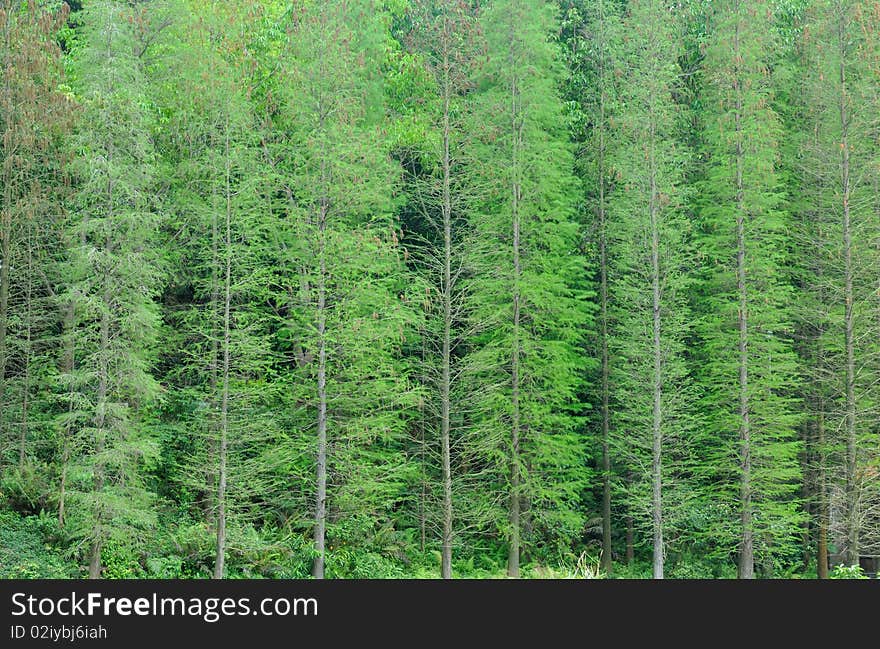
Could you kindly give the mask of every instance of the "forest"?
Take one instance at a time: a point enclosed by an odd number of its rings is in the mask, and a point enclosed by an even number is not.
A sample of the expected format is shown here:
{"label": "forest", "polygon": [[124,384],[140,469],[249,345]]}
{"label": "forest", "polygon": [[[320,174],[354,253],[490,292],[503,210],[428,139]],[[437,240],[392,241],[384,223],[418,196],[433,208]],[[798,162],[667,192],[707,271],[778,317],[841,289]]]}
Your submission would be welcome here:
{"label": "forest", "polygon": [[861,578],[875,574],[880,556],[880,0],[0,0],[0,578],[566,578],[789,579]]}

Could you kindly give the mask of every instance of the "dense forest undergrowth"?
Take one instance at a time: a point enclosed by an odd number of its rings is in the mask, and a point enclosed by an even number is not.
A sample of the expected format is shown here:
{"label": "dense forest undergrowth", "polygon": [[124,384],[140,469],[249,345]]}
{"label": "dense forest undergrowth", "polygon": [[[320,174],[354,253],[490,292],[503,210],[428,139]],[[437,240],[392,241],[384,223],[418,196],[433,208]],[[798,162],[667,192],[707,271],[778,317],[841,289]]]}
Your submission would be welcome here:
{"label": "dense forest undergrowth", "polygon": [[183,578],[841,578],[876,572],[880,546],[880,2],[873,0],[145,0],[0,0],[0,577]]}

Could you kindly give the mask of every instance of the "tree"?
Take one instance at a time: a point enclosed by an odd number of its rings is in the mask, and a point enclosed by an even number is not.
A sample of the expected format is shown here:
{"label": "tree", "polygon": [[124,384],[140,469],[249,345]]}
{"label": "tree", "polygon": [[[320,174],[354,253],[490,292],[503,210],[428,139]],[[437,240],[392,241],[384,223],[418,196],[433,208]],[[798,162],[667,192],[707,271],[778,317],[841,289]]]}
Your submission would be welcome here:
{"label": "tree", "polygon": [[739,577],[754,578],[756,553],[767,571],[772,571],[773,558],[790,552],[801,515],[794,494],[801,473],[797,464],[798,443],[794,434],[798,408],[794,388],[798,369],[791,342],[791,286],[785,273],[787,216],[783,210],[784,196],[776,172],[780,123],[772,107],[772,89],[766,53],[772,51],[772,16],[768,3],[733,0],[718,3],[711,15],[713,25],[705,62],[707,79],[706,152],[708,160],[700,197],[704,284],[699,294],[703,345],[701,381],[705,390],[703,407],[708,416],[707,426],[719,439],[704,460],[705,466],[716,466],[715,486],[708,487],[717,519],[712,533],[725,552],[737,548]]}
{"label": "tree", "polygon": [[102,1],[83,10],[82,42],[76,51],[75,92],[83,112],[73,143],[79,157],[72,163],[76,185],[68,222],[71,246],[64,274],[70,281],[62,299],[74,312],[76,364],[59,377],[68,388],[69,407],[60,424],[72,427],[69,532],[87,549],[90,579],[101,577],[102,550],[108,542],[124,545],[136,542],[155,520],[150,494],[145,482],[145,472],[157,451],[146,421],[146,410],[160,389],[150,371],[159,323],[155,300],[161,275],[152,245],[159,217],[151,208],[154,154],[150,137],[143,73],[134,49],[133,31],[127,8],[118,2]]}
{"label": "tree", "polygon": [[499,472],[507,499],[506,541],[508,548],[507,576],[519,577],[521,546],[565,551],[584,526],[578,505],[584,485],[583,443],[578,428],[581,373],[578,352],[592,317],[584,290],[584,260],[577,252],[579,228],[574,218],[574,200],[579,189],[562,117],[555,44],[548,40],[554,26],[551,6],[499,1],[489,6],[482,18],[488,45],[488,60],[481,76],[475,118],[488,127],[477,147],[479,185],[483,190],[476,202],[471,226],[476,234],[469,253],[475,256],[470,291],[475,304],[472,316],[474,337],[466,371],[478,388],[477,422],[484,435],[495,439],[506,465]]}
{"label": "tree", "polygon": [[412,147],[404,160],[410,196],[422,227],[412,228],[418,268],[428,287],[425,332],[434,355],[421,366],[429,394],[426,407],[433,411],[439,431],[441,572],[443,579],[451,578],[455,525],[454,500],[461,500],[469,525],[481,529],[485,521],[485,506],[472,503],[480,500],[478,476],[456,476],[456,465],[470,468],[468,473],[474,473],[474,456],[483,456],[482,441],[470,436],[465,423],[470,407],[467,387],[461,379],[460,359],[465,351],[466,336],[463,331],[470,305],[464,285],[469,204],[474,194],[466,175],[469,160],[468,103],[463,96],[472,89],[481,45],[475,8],[470,3],[459,0],[438,3],[433,0],[414,1],[407,16],[409,25],[401,38],[411,52],[417,56],[427,73],[426,96],[417,99],[426,102],[427,124],[424,144]]}
{"label": "tree", "polygon": [[0,240],[0,445],[0,468],[12,463],[6,452],[14,449],[19,472],[24,470],[29,457],[29,440],[37,371],[51,362],[48,343],[55,320],[45,266],[58,244],[57,213],[63,194],[61,139],[69,126],[70,102],[59,87],[62,81],[62,53],[54,38],[69,13],[65,3],[53,14],[34,2],[19,3],[0,1],[0,66],[3,90],[0,99]]}
{"label": "tree", "polygon": [[600,456],[600,469],[602,477],[601,516],[602,547],[601,566],[606,573],[611,573],[613,556],[612,533],[612,486],[611,428],[612,398],[610,345],[614,324],[611,318],[609,283],[610,250],[608,233],[609,202],[615,186],[611,172],[611,161],[616,144],[611,126],[617,107],[617,83],[613,74],[620,57],[620,3],[606,0],[564,3],[563,36],[569,73],[568,92],[576,108],[572,108],[573,137],[580,145],[576,166],[586,188],[587,210],[594,215],[587,227],[593,246],[591,267],[598,267],[598,311],[596,339],[588,349],[596,348],[600,362],[599,389],[595,400],[599,402]]}
{"label": "tree", "polygon": [[690,467],[683,466],[689,456],[697,418],[691,409],[695,398],[686,364],[685,349],[691,321],[686,298],[693,281],[694,256],[690,249],[691,230],[682,210],[687,198],[683,185],[688,153],[678,140],[682,112],[676,101],[679,79],[678,15],[661,2],[633,2],[623,25],[643,35],[638,39],[624,38],[625,73],[621,79],[620,102],[627,108],[615,133],[617,154],[612,161],[619,185],[610,201],[614,224],[610,227],[614,258],[610,293],[614,294],[616,331],[611,346],[619,365],[614,373],[615,402],[619,404],[616,415],[614,452],[633,468],[624,490],[631,510],[648,523],[653,545],[653,577],[662,579],[669,531],[683,516],[682,509],[688,505]]}
{"label": "tree", "polygon": [[[813,135],[803,138],[802,150],[813,219],[813,243],[819,252],[813,290],[819,297],[819,312],[813,316],[822,324],[817,343],[822,351],[812,372],[823,400],[818,404],[822,425],[819,445],[821,477],[825,482],[828,461],[837,465],[830,495],[824,486],[820,494],[820,535],[827,535],[831,508],[842,512],[837,529],[848,564],[857,565],[862,525],[861,498],[870,488],[870,472],[864,472],[865,442],[876,407],[877,341],[874,333],[878,316],[876,269],[878,261],[876,215],[877,151],[871,135],[876,126],[877,100],[871,70],[872,32],[868,27],[871,3],[837,0],[817,4],[808,14],[803,44],[807,63],[804,95]],[[826,441],[825,426],[842,434]]]}
{"label": "tree", "polygon": [[293,370],[290,384],[293,427],[309,437],[294,441],[293,449],[306,440],[315,449],[314,514],[312,530],[315,553],[312,575],[321,579],[325,574],[328,528],[344,539],[347,534],[371,536],[382,525],[400,496],[402,460],[400,442],[409,395],[405,373],[396,359],[410,320],[398,246],[399,236],[391,215],[391,197],[397,171],[381,141],[383,114],[381,86],[377,77],[387,25],[368,2],[309,3],[293,20],[284,53],[287,67],[278,116],[289,136],[271,149],[286,202],[282,233],[284,274],[277,280],[287,300],[283,337]]}

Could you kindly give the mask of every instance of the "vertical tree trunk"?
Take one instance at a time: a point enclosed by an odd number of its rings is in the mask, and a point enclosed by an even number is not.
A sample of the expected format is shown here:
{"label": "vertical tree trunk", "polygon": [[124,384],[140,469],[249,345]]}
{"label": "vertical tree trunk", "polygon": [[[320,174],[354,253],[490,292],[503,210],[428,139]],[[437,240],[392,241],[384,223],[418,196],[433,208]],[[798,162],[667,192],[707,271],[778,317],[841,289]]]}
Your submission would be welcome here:
{"label": "vertical tree trunk", "polygon": [[822,579],[827,579],[829,575],[828,552],[828,542],[827,538],[829,522],[829,512],[827,490],[825,440],[824,400],[820,398],[817,422],[817,459],[818,465],[817,488],[818,492],[817,559],[817,578]]}
{"label": "vertical tree trunk", "polygon": [[521,508],[520,489],[520,444],[521,424],[520,401],[520,320],[521,316],[520,291],[521,262],[520,255],[520,221],[519,206],[521,195],[521,184],[519,173],[522,126],[519,111],[517,78],[514,70],[513,49],[514,36],[511,22],[511,47],[509,59],[512,74],[511,89],[511,121],[513,142],[511,172],[512,176],[511,191],[511,209],[513,237],[513,274],[512,291],[513,313],[513,333],[511,363],[512,413],[510,447],[509,540],[507,573],[509,577],[519,577],[520,551],[520,512]]}
{"label": "vertical tree trunk", "polygon": [[849,137],[848,139],[849,117],[847,108],[848,92],[845,62],[847,53],[846,41],[847,37],[843,9],[840,9],[838,28],[839,62],[839,111],[841,134],[840,153],[840,175],[843,221],[844,289],[844,308],[845,375],[845,492],[846,510],[845,514],[846,556],[848,565],[858,565],[859,549],[858,500],[858,487],[856,479],[856,452],[857,448],[856,429],[854,334],[853,311],[853,298],[852,239],[850,202],[851,194]]}
{"label": "vertical tree trunk", "polygon": [[737,293],[739,302],[737,316],[739,336],[738,347],[739,358],[738,363],[739,394],[741,487],[740,492],[741,524],[741,545],[738,564],[738,576],[742,579],[754,579],[754,552],[751,468],[751,440],[748,374],[748,305],[746,279],[746,236],[745,232],[746,210],[744,202],[744,153],[742,116],[743,110],[740,63],[742,59],[740,52],[740,6],[737,2],[733,57],[735,61],[733,82],[735,95],[735,135],[736,139],[735,172],[737,216],[736,223],[736,267]]}
{"label": "vertical tree trunk", "polygon": [[220,420],[219,461],[217,499],[218,512],[216,529],[217,540],[214,579],[222,579],[224,575],[226,540],[226,504],[228,431],[228,412],[230,369],[230,331],[232,242],[231,237],[231,202],[229,142],[229,118],[228,113],[226,117],[225,152],[225,197],[226,201],[225,228],[224,310],[223,321],[222,382]]}
{"label": "vertical tree trunk", "polygon": [[653,396],[652,445],[652,512],[653,534],[653,578],[664,579],[664,555],[662,493],[662,354],[661,341],[660,278],[658,204],[656,177],[654,142],[655,134],[652,120],[650,138],[650,185],[650,206],[652,277],[652,299],[653,363],[652,391]]}
{"label": "vertical tree trunk", "polygon": [[[33,306],[32,301],[32,279],[35,275],[33,264],[33,238],[29,236],[27,244],[27,272],[25,292],[25,329],[22,398],[22,408],[19,439],[19,465],[22,469],[25,465],[27,454],[28,422],[31,373],[32,337]],[[27,225],[29,235],[33,224],[31,216]]]}
{"label": "vertical tree trunk", "polygon": [[452,253],[452,227],[450,138],[450,98],[449,57],[447,51],[444,55],[443,72],[443,148],[442,171],[443,175],[442,198],[442,208],[444,239],[444,258],[442,296],[443,306],[443,329],[441,382],[441,452],[443,491],[443,517],[441,567],[442,578],[447,579],[452,577],[451,561],[452,557],[452,494],[450,442],[451,335],[452,319],[451,257]]}
{"label": "vertical tree trunk", "polygon": [[326,508],[327,488],[327,403],[326,380],[327,363],[326,342],[326,266],[325,233],[329,202],[326,194],[321,201],[318,224],[319,248],[319,272],[317,286],[318,301],[317,306],[318,357],[317,380],[318,413],[317,424],[318,443],[317,456],[317,484],[314,538],[316,555],[311,573],[314,578],[323,579],[325,563]]}
{"label": "vertical tree trunk", "polygon": [[634,520],[632,514],[628,512],[626,516],[625,543],[625,561],[627,565],[631,565],[634,560]]}
{"label": "vertical tree trunk", "polygon": [[601,568],[610,576],[612,569],[611,482],[610,438],[610,415],[609,402],[610,398],[608,328],[608,286],[605,178],[606,171],[605,166],[606,143],[605,139],[606,109],[605,82],[606,84],[604,29],[605,25],[604,0],[599,1],[599,33],[597,37],[600,49],[599,68],[600,99],[599,104],[599,141],[597,174],[599,199],[598,206],[600,293],[601,400],[602,438],[602,546]]}
{"label": "vertical tree trunk", "polygon": [[11,204],[11,183],[4,177],[4,204],[0,213],[0,440],[5,439],[5,397],[8,356],[7,343],[9,288],[10,279],[9,274],[11,243],[11,218],[10,214]]}
{"label": "vertical tree trunk", "polygon": [[71,385],[68,389],[68,421],[65,423],[62,444],[61,477],[60,475],[58,516],[59,527],[63,528],[65,523],[66,488],[68,464],[70,457],[70,440],[72,432],[72,416],[74,409],[74,388],[72,376],[75,368],[75,303],[72,299],[66,308],[62,326],[65,333],[64,353],[62,371],[69,376]]}
{"label": "vertical tree trunk", "polygon": [[[109,374],[110,334],[109,310],[112,298],[111,290],[108,284],[105,288],[103,310],[100,327],[99,370],[98,376],[99,380],[96,398],[96,404],[97,414],[95,419],[96,437],[95,455],[99,456],[103,453],[106,433],[105,428]],[[89,570],[89,579],[95,579],[100,578],[101,570],[101,553],[104,539],[102,527],[103,519],[103,511],[99,503],[95,518],[94,539],[91,550],[91,556]],[[95,467],[95,494],[103,493],[105,476],[103,463],[99,460]]]}

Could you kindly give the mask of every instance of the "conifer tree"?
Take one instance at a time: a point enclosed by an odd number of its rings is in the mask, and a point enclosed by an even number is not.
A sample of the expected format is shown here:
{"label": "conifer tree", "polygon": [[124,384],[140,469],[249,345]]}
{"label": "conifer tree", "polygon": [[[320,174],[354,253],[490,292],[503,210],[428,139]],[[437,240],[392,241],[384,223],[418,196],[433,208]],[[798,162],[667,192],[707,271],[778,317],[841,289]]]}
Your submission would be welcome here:
{"label": "conifer tree", "polygon": [[612,137],[611,126],[617,107],[617,83],[614,72],[620,58],[620,5],[612,0],[600,0],[596,2],[563,2],[563,40],[569,77],[567,81],[573,137],[580,145],[575,166],[585,187],[588,240],[592,242],[589,265],[595,269],[596,300],[598,308],[595,339],[585,351],[592,352],[599,360],[598,392],[592,393],[598,405],[600,458],[598,462],[602,478],[601,515],[602,553],[600,563],[606,574],[611,574],[613,556],[612,533],[612,486],[611,427],[612,399],[610,342],[613,335],[609,286],[610,247],[608,234],[610,201],[615,185],[611,172],[616,140]]}
{"label": "conifer tree", "polygon": [[584,525],[577,505],[584,485],[583,443],[578,427],[581,370],[577,355],[592,317],[584,295],[584,260],[578,253],[578,231],[573,208],[579,187],[571,172],[573,162],[558,96],[559,73],[555,43],[549,41],[554,22],[551,5],[534,5],[516,0],[491,3],[482,17],[488,48],[488,60],[479,83],[479,108],[475,118],[488,127],[476,153],[483,192],[472,218],[475,277],[471,281],[475,338],[466,371],[480,387],[477,411],[482,435],[495,439],[506,465],[499,471],[507,498],[505,537],[508,547],[507,575],[519,577],[521,550],[565,551]]}
{"label": "conifer tree", "polygon": [[690,249],[691,231],[683,213],[686,197],[683,185],[687,155],[678,139],[682,118],[675,98],[679,83],[679,16],[664,2],[649,0],[631,2],[624,24],[632,35],[638,29],[640,37],[624,37],[620,102],[626,109],[614,134],[617,148],[613,163],[618,185],[610,203],[614,223],[609,227],[614,254],[610,291],[614,298],[616,331],[611,344],[618,366],[614,369],[615,419],[614,451],[632,470],[622,489],[640,527],[647,527],[652,538],[653,577],[663,579],[666,548],[672,531],[685,516],[684,510],[689,504],[691,468],[686,465],[694,431],[693,392],[686,365],[685,348],[691,320],[685,298],[692,283],[694,256]]}
{"label": "conifer tree", "polygon": [[481,473],[488,446],[469,424],[472,409],[471,388],[463,379],[461,360],[466,353],[468,312],[472,305],[466,289],[466,253],[469,237],[469,213],[475,190],[468,176],[474,123],[468,119],[472,107],[466,96],[473,88],[479,55],[483,46],[475,6],[463,0],[442,3],[435,0],[415,0],[407,13],[402,39],[409,53],[415,56],[426,76],[424,95],[412,99],[424,103],[423,141],[410,146],[404,161],[408,194],[417,218],[409,234],[419,276],[426,287],[423,340],[428,354],[419,365],[426,394],[424,407],[432,416],[438,449],[429,456],[439,465],[439,521],[441,577],[452,578],[453,549],[466,529],[479,534],[493,523],[494,494],[485,494]]}
{"label": "conifer tree", "polygon": [[274,145],[275,162],[286,201],[282,235],[284,275],[278,279],[288,301],[283,335],[293,369],[290,381],[291,426],[296,427],[290,449],[311,448],[315,472],[312,484],[314,561],[311,575],[324,578],[329,534],[343,542],[368,541],[383,528],[401,495],[402,447],[408,396],[406,376],[396,359],[409,328],[406,283],[397,246],[400,237],[391,216],[391,198],[397,172],[382,142],[383,107],[379,72],[387,23],[369,1],[308,3],[301,12],[291,16],[290,38],[285,46],[286,75],[278,115],[289,137]]}
{"label": "conifer tree", "polygon": [[[62,5],[55,14],[33,2],[5,2],[0,2],[0,170],[0,315],[0,474],[10,465],[18,467],[18,481],[27,480],[22,474],[33,455],[30,451],[34,404],[40,401],[40,383],[51,364],[51,336],[56,320],[51,298],[52,287],[47,272],[59,239],[57,214],[64,187],[60,141],[69,125],[71,106],[67,96],[59,90],[62,79],[62,53],[54,38],[68,15],[67,5]],[[47,457],[44,447],[40,455]]]}
{"label": "conifer tree", "polygon": [[68,391],[69,407],[64,412],[59,425],[71,428],[68,508],[69,530],[87,555],[90,579],[102,576],[102,551],[108,543],[122,545],[135,544],[156,520],[144,472],[155,457],[156,448],[145,415],[159,388],[150,371],[159,324],[156,297],[160,275],[154,244],[159,217],[151,207],[154,155],[149,130],[144,78],[134,47],[133,22],[124,3],[105,0],[83,9],[82,41],[76,52],[75,94],[83,110],[73,143],[79,156],[72,162],[77,189],[70,205],[68,227],[72,244],[64,273],[69,283],[61,300],[74,311],[75,361],[60,377]]}
{"label": "conifer tree", "polygon": [[721,552],[737,552],[739,577],[754,578],[756,560],[770,573],[775,558],[792,552],[801,516],[795,495],[800,474],[795,427],[800,409],[794,389],[798,368],[792,349],[792,289],[786,271],[786,232],[789,227],[781,184],[776,171],[779,153],[780,122],[772,106],[772,89],[767,57],[772,47],[772,15],[769,3],[726,0],[713,6],[709,42],[705,62],[707,115],[704,137],[708,159],[699,197],[704,283],[700,294],[701,316],[703,409],[707,417],[706,428],[718,443],[707,443],[703,464],[714,476],[708,486],[715,522],[711,534]]}
{"label": "conifer tree", "polygon": [[[817,364],[810,370],[822,399],[817,405],[822,428],[818,451],[823,485],[820,494],[820,534],[833,533],[848,564],[857,565],[863,517],[870,509],[867,495],[876,489],[876,477],[872,486],[871,471],[864,471],[877,402],[877,335],[878,310],[876,270],[878,262],[876,208],[877,159],[876,130],[878,104],[871,60],[877,37],[871,27],[871,3],[843,0],[828,0],[810,8],[802,44],[806,60],[804,93],[811,134],[802,138],[806,190],[811,217],[811,242],[818,252],[811,289],[819,311],[811,316],[819,325]],[[841,513],[830,531],[830,507]],[[824,559],[827,550],[818,550]]]}

